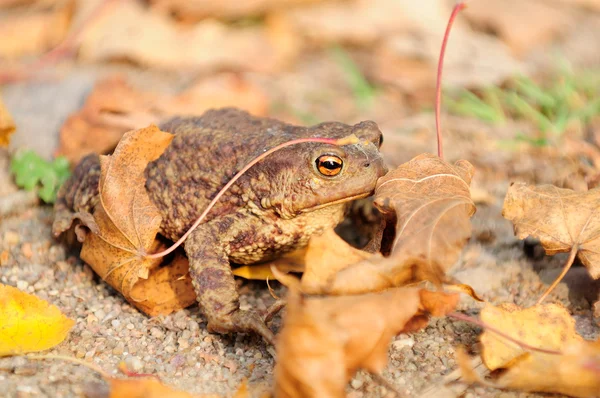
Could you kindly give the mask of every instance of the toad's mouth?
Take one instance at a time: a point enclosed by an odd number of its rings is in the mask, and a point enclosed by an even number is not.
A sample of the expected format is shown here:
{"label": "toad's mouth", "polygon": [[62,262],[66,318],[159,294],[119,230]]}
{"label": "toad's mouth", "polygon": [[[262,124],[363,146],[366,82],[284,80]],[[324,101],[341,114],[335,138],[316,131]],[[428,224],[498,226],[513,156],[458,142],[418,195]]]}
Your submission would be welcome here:
{"label": "toad's mouth", "polygon": [[305,213],[310,212],[327,207],[334,205],[343,203],[363,198],[367,197],[373,194],[373,191],[369,192],[343,198],[330,202],[325,203],[315,206],[307,208],[300,210],[301,213]]}

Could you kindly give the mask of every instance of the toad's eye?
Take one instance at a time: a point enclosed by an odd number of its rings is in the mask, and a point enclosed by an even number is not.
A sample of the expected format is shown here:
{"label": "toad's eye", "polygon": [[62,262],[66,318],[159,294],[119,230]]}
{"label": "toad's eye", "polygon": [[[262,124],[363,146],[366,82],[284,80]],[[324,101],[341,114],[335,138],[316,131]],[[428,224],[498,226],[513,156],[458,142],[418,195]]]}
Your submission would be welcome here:
{"label": "toad's eye", "polygon": [[322,175],[327,176],[335,176],[339,174],[342,170],[343,162],[341,158],[337,156],[331,155],[323,155],[316,159],[316,165],[318,170]]}

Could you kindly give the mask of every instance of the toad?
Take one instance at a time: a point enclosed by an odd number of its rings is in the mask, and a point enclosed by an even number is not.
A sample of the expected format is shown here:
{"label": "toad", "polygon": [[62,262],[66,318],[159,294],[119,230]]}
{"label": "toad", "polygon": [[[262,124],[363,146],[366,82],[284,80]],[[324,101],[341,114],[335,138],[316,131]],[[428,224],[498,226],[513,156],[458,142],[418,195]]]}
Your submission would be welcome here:
{"label": "toad", "polygon": [[[272,154],[248,170],[217,203],[202,223],[185,241],[184,249],[189,261],[192,281],[201,309],[207,320],[209,331],[222,333],[235,332],[256,332],[272,344],[274,335],[255,311],[239,309],[239,297],[230,264],[253,264],[269,260],[307,244],[310,237],[335,226],[341,221],[350,201],[372,195],[378,178],[386,172],[379,150],[383,136],[374,121],[365,121],[352,126],[336,122],[328,122],[309,127],[294,126],[273,119],[256,117],[237,109],[208,110],[200,117],[177,117],[160,125],[161,130],[172,133],[176,136],[161,156],[145,168],[146,190],[163,217],[159,233],[170,240],[176,241],[187,231],[221,188],[245,165],[267,149],[296,138],[309,137],[341,138],[355,133],[360,143],[342,146],[320,143],[303,143],[287,147]],[[56,234],[60,233],[60,224],[74,213],[91,214],[99,200],[98,186],[100,170],[99,155],[90,155],[81,161],[59,192],[53,229]]]}

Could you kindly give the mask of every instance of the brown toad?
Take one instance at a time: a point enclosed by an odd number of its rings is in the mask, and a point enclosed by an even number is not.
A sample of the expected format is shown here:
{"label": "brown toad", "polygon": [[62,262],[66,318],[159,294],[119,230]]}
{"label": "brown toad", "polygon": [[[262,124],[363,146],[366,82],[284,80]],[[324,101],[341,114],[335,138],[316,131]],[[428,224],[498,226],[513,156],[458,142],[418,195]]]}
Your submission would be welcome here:
{"label": "brown toad", "polygon": [[[275,152],[248,170],[217,203],[205,220],[186,240],[184,246],[190,265],[190,272],[199,303],[208,321],[209,330],[222,333],[235,331],[260,333],[270,343],[274,335],[255,312],[240,310],[239,299],[230,263],[251,264],[267,260],[307,244],[310,237],[336,225],[342,220],[347,206],[351,200],[368,196],[373,192],[377,179],[386,172],[379,151],[382,135],[375,122],[367,121],[351,126],[331,121],[310,127],[293,126],[273,119],[254,117],[243,111],[230,108],[208,111],[199,117],[175,118],[162,125],[161,130],[175,134],[171,144],[158,159],[148,164],[145,171],[147,192],[162,215],[160,234],[174,241],[181,237],[205,209],[210,201],[238,170],[267,149],[296,138],[307,137],[322,137],[339,138],[354,134],[361,140],[357,144],[342,146],[319,143],[301,143]],[[91,213],[98,200],[99,157],[91,154],[77,166],[72,177],[61,189],[55,208],[54,232],[58,234],[67,219],[75,212],[79,214]]]}

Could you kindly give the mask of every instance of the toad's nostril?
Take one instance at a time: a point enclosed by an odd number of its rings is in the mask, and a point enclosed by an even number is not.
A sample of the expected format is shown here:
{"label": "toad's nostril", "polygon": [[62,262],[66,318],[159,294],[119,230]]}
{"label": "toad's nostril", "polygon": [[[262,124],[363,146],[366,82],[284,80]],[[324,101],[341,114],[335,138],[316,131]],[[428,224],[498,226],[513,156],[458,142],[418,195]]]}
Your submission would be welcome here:
{"label": "toad's nostril", "polygon": [[366,168],[367,167],[370,167],[370,163],[369,162],[366,162],[362,165]]}

